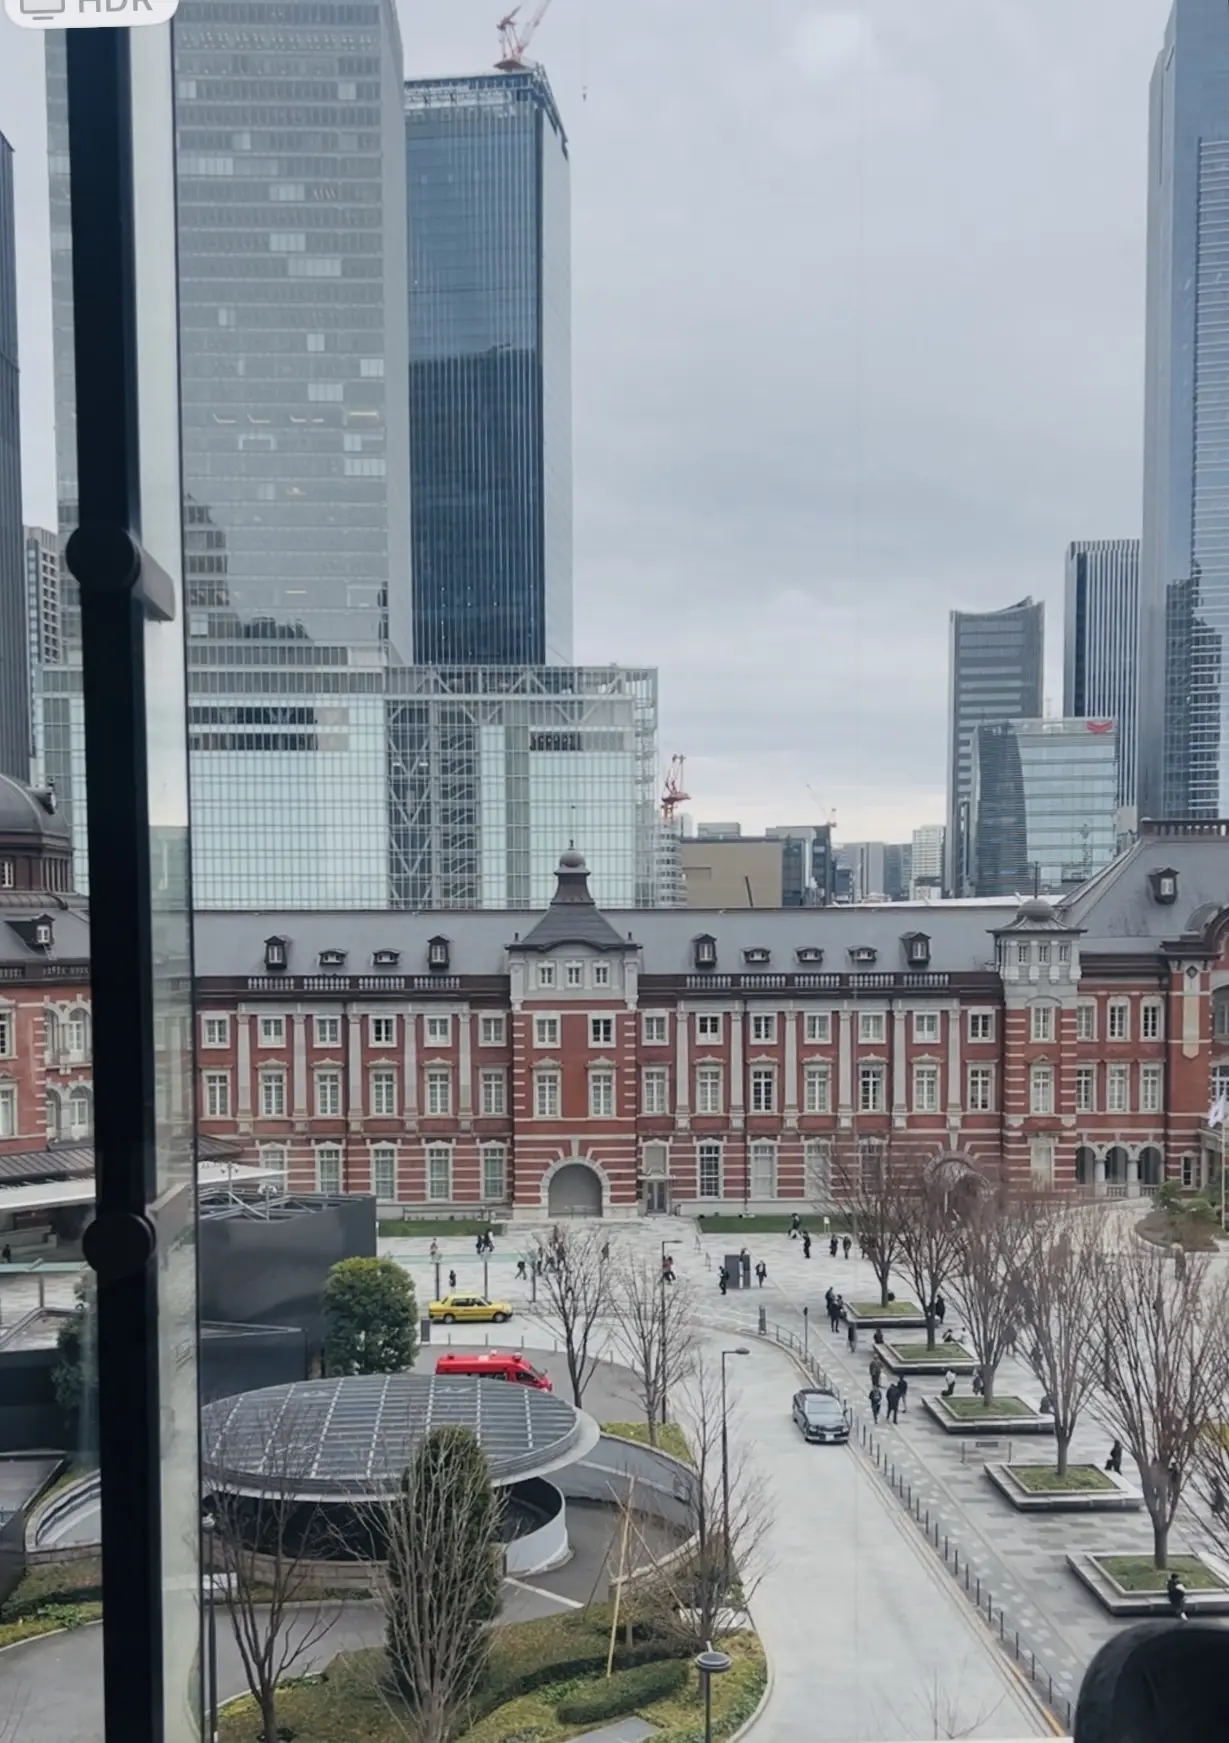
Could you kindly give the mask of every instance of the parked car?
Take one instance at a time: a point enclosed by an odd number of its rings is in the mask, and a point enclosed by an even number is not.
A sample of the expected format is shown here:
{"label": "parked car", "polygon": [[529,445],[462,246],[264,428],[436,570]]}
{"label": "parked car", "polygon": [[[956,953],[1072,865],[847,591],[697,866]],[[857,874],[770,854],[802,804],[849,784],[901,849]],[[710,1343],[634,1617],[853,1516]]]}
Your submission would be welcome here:
{"label": "parked car", "polygon": [[798,1391],[793,1398],[793,1418],[807,1442],[847,1442],[850,1434],[850,1415],[832,1390],[825,1388],[809,1388]]}
{"label": "parked car", "polygon": [[511,1318],[513,1309],[509,1303],[501,1301],[491,1301],[480,1295],[453,1293],[429,1304],[429,1319],[447,1324],[477,1322],[504,1323]]}
{"label": "parked car", "polygon": [[516,1383],[546,1391],[553,1390],[550,1378],[538,1370],[520,1354],[491,1351],[450,1351],[439,1355],[435,1368],[436,1375],[478,1377]]}

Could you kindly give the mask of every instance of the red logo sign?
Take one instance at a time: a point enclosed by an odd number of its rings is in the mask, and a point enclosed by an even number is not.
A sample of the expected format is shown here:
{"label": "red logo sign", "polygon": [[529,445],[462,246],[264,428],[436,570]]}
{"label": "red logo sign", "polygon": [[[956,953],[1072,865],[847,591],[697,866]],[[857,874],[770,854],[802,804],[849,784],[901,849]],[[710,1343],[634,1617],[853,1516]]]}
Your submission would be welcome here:
{"label": "red logo sign", "polygon": [[1087,720],[1086,727],[1088,732],[1098,734],[1107,734],[1114,730],[1115,722],[1111,720]]}

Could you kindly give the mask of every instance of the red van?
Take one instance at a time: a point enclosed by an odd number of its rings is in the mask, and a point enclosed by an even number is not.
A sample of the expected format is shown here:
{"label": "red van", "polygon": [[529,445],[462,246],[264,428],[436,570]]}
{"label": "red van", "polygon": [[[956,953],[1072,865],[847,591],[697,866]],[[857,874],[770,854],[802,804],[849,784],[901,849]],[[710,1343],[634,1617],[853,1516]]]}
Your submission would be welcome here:
{"label": "red van", "polygon": [[549,1377],[539,1372],[522,1355],[492,1351],[454,1352],[439,1355],[435,1369],[436,1375],[479,1377],[518,1383],[542,1390],[553,1391]]}

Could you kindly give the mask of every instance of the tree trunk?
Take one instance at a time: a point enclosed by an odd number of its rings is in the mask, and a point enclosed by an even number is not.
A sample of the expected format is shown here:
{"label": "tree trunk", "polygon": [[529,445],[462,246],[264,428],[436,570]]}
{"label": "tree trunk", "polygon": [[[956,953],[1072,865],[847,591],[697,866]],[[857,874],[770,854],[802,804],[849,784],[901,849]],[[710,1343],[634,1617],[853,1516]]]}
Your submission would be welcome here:
{"label": "tree trunk", "polygon": [[934,1315],[927,1310],[926,1317],[926,1327],[927,1351],[933,1351],[936,1347],[936,1321]]}
{"label": "tree trunk", "polygon": [[278,1733],[276,1711],[276,1690],[272,1686],[261,1691],[260,1702],[263,1743],[278,1743]]}
{"label": "tree trunk", "polygon": [[1152,1518],[1152,1524],[1154,1544],[1154,1566],[1159,1570],[1166,1570],[1168,1565],[1168,1546],[1170,1523],[1167,1512],[1159,1516],[1154,1514]]}
{"label": "tree trunk", "polygon": [[884,1271],[880,1276],[880,1305],[885,1308],[889,1305],[889,1299],[890,1269]]}
{"label": "tree trunk", "polygon": [[983,1404],[987,1408],[993,1401],[997,1370],[997,1364],[991,1366],[983,1364],[982,1373],[984,1383]]}
{"label": "tree trunk", "polygon": [[1068,1468],[1069,1452],[1072,1433],[1070,1429],[1061,1425],[1056,1421],[1055,1427],[1056,1449],[1056,1473],[1060,1478],[1066,1476]]}

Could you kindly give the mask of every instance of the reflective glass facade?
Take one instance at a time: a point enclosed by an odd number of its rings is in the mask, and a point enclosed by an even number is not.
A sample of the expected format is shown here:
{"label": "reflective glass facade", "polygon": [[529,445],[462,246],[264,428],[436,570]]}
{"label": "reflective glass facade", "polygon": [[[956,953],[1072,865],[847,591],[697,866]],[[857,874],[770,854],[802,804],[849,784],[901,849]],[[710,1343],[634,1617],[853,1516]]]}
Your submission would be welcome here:
{"label": "reflective glass facade", "polygon": [[420,664],[523,665],[570,662],[572,639],[572,547],[570,201],[568,143],[545,74],[537,66],[509,74],[409,82],[405,89],[405,152],[408,201],[412,546],[414,590],[413,658]]}
{"label": "reflective glass facade", "polygon": [[1204,818],[1223,817],[1229,809],[1229,677],[1223,650],[1229,627],[1229,350],[1224,339],[1229,326],[1229,9],[1219,0],[1176,0],[1152,80],[1149,159],[1147,345],[1139,715],[1140,807],[1142,815]]}
{"label": "reflective glass facade", "polygon": [[1036,718],[1041,715],[1044,653],[1044,606],[1027,598],[1014,606],[992,613],[951,612],[949,629],[948,798],[944,883],[947,894],[959,896],[971,893],[973,738],[981,724]]}
{"label": "reflective glass facade", "polygon": [[1137,777],[1136,728],[1140,540],[1079,541],[1069,546],[1066,563],[1064,655],[1064,715],[1114,720],[1118,733],[1119,761],[1119,806],[1134,808]]}
{"label": "reflective glass facade", "polygon": [[21,489],[20,426],[13,171],[13,151],[7,139],[0,135],[0,772],[26,783],[31,777],[31,733],[27,660],[26,598]]}
{"label": "reflective glass facade", "polygon": [[970,865],[975,896],[984,897],[1066,892],[1087,881],[1115,857],[1117,838],[1117,734],[1110,722],[1080,720],[1030,720],[979,726],[973,741],[972,784],[973,851]]}

